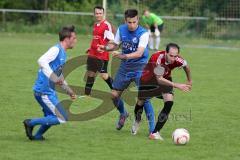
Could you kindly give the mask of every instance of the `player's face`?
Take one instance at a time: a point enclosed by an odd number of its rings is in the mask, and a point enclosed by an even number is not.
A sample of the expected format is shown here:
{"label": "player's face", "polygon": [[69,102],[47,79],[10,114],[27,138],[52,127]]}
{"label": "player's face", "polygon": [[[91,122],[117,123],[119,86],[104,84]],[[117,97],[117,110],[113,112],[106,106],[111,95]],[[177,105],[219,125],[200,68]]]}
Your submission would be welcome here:
{"label": "player's face", "polygon": [[94,14],[96,21],[100,22],[101,21],[103,20],[104,16],[104,11],[100,9],[98,9],[96,8],[94,12]]}
{"label": "player's face", "polygon": [[77,41],[76,33],[74,32],[72,32],[70,37],[67,38],[67,41],[68,49],[72,49],[75,45]]}
{"label": "player's face", "polygon": [[131,31],[135,31],[136,30],[138,26],[138,22],[139,20],[138,16],[136,16],[132,18],[126,18],[125,21],[126,22],[128,26],[128,30]]}
{"label": "player's face", "polygon": [[177,57],[178,53],[178,49],[176,48],[170,48],[169,51],[170,52],[166,54],[167,58],[167,62],[171,64],[174,63]]}
{"label": "player's face", "polygon": [[145,11],[144,14],[145,17],[149,17],[149,11]]}

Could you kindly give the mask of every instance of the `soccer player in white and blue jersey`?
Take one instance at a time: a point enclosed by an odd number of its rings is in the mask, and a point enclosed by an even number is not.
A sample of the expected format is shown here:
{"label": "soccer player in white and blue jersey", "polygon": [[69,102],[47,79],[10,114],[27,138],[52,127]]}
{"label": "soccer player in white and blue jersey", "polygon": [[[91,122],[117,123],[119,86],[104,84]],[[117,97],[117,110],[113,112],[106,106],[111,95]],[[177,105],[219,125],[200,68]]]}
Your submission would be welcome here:
{"label": "soccer player in white and blue jersey", "polygon": [[[38,59],[38,63],[40,67],[37,78],[33,87],[34,95],[35,98],[40,105],[44,114],[44,117],[40,118],[27,119],[23,121],[27,137],[31,140],[44,140],[43,134],[48,130],[51,126],[66,122],[68,118],[67,115],[59,101],[55,89],[55,85],[60,85],[69,95],[72,99],[76,99],[76,95],[73,91],[67,84],[62,74],[62,70],[67,58],[66,50],[73,48],[77,41],[76,37],[75,28],[74,26],[67,26],[63,27],[59,33],[59,38],[60,42],[52,47],[44,54]],[[32,134],[33,128],[37,125],[41,125],[35,135]]]}
{"label": "soccer player in white and blue jersey", "polygon": [[[113,102],[116,107],[119,110],[120,116],[116,127],[119,131],[124,125],[125,121],[128,116],[126,109],[124,107],[124,103],[120,98],[123,91],[129,86],[131,82],[135,82],[138,87],[139,83],[139,80],[141,76],[143,68],[147,62],[148,58],[148,48],[147,48],[149,36],[148,31],[142,27],[138,25],[139,19],[138,15],[138,11],[134,9],[129,9],[125,11],[125,24],[120,25],[115,36],[114,43],[109,43],[104,46],[100,44],[98,50],[112,51],[117,50],[121,44],[122,48],[122,53],[115,53],[113,56],[121,59],[121,63],[113,82],[112,97]],[[144,108],[148,119],[149,125],[149,132],[152,132],[154,128],[154,114],[152,106],[150,101],[145,101]]]}

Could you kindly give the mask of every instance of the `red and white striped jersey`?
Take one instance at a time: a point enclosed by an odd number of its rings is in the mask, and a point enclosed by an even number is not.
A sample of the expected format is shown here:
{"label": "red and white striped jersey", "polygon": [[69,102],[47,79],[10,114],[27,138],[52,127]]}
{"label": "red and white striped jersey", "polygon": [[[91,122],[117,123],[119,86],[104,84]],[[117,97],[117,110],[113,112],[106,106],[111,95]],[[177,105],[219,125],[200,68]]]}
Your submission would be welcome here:
{"label": "red and white striped jersey", "polygon": [[145,82],[156,80],[154,70],[157,66],[160,66],[164,68],[164,70],[163,77],[167,79],[170,77],[171,77],[171,72],[174,68],[179,67],[183,67],[187,65],[187,61],[182,58],[183,57],[177,56],[175,62],[171,64],[166,62],[166,51],[159,51],[155,53],[154,53],[149,60],[147,65],[145,67],[142,74],[141,79],[142,82],[147,83]]}
{"label": "red and white striped jersey", "polygon": [[109,52],[99,52],[97,51],[98,45],[106,45],[111,39],[113,42],[114,38],[114,37],[111,24],[107,21],[105,20],[99,23],[95,23],[93,27],[93,37],[90,48],[88,52],[89,56],[95,57],[95,58],[103,60],[109,60]]}

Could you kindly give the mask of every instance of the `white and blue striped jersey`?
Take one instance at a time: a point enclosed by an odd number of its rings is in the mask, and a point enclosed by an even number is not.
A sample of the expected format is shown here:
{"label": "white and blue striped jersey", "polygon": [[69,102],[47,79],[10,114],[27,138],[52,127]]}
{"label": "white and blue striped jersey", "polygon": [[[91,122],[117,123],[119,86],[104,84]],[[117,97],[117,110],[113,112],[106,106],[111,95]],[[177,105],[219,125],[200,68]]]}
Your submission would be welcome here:
{"label": "white and blue striped jersey", "polygon": [[115,37],[114,42],[115,43],[119,45],[121,42],[122,46],[122,53],[125,54],[129,54],[133,52],[137,51],[138,47],[142,47],[145,48],[143,55],[139,58],[134,59],[122,60],[121,61],[120,67],[120,71],[124,72],[125,71],[129,72],[133,72],[137,70],[142,70],[142,66],[147,63],[148,57],[148,50],[147,46],[149,37],[149,34],[146,29],[140,26],[139,25],[135,31],[129,31],[128,28],[127,24],[122,24],[124,25],[119,26]]}
{"label": "white and blue striped jersey", "polygon": [[38,63],[40,67],[38,71],[38,73],[37,78],[33,87],[33,89],[36,93],[37,92],[44,94],[51,94],[55,93],[55,84],[50,78],[50,77],[53,73],[59,76],[62,74],[63,67],[66,61],[67,56],[65,51],[59,43],[52,47],[44,54],[38,59]]}

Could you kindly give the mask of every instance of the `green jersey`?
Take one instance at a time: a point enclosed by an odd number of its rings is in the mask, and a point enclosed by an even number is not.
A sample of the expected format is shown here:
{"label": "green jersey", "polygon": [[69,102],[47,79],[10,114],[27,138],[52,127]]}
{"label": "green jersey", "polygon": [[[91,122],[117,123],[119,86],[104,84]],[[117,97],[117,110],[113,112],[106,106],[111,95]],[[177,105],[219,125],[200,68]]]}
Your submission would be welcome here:
{"label": "green jersey", "polygon": [[155,14],[154,13],[150,13],[149,17],[143,16],[142,17],[143,22],[146,26],[146,24],[150,26],[154,25],[156,22],[158,26],[159,25],[163,24],[163,20]]}

